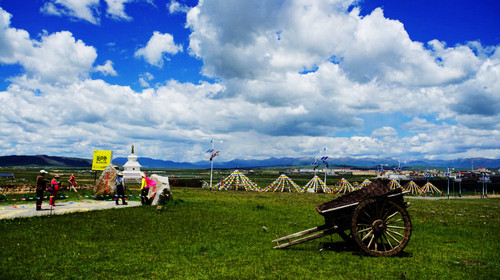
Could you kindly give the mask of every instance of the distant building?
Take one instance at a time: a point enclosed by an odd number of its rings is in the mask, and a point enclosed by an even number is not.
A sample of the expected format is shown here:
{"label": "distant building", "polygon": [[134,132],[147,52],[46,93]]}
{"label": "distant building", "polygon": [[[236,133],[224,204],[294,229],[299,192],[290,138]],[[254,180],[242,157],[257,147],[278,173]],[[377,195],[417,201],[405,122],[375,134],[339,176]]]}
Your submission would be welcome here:
{"label": "distant building", "polygon": [[375,176],[377,175],[377,171],[375,170],[353,170],[352,173],[352,175],[361,176]]}
{"label": "distant building", "polygon": [[485,167],[478,167],[477,171],[483,173],[489,173],[490,171]]}
{"label": "distant building", "polygon": [[339,174],[352,174],[352,170],[349,168],[341,168],[333,171],[337,172]]}
{"label": "distant building", "polygon": [[12,173],[0,173],[0,178],[7,178],[12,179],[14,178],[14,174]]}
{"label": "distant building", "polygon": [[313,173],[316,171],[313,169],[300,169],[300,173],[302,174],[309,173]]}
{"label": "distant building", "polygon": [[390,174],[389,177],[389,179],[403,180],[407,180],[410,178],[406,176],[407,175],[401,174]]}

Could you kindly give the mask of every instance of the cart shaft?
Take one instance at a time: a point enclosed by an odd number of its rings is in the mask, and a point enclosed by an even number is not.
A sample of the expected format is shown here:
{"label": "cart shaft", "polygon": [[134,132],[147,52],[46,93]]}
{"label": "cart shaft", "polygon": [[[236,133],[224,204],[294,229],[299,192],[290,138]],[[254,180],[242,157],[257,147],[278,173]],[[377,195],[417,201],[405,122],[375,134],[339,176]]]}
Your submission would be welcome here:
{"label": "cart shaft", "polygon": [[320,226],[312,228],[299,232],[289,235],[273,240],[272,242],[278,242],[291,239],[305,235],[322,230],[326,229],[326,227],[327,226],[324,225]]}
{"label": "cart shaft", "polygon": [[[272,241],[277,243],[278,245],[272,248],[275,249],[280,249],[288,247],[294,245],[302,243],[315,239],[335,233],[337,231],[337,227],[335,226],[332,228],[327,228],[326,225],[325,225],[313,228],[300,232],[287,236],[274,240]],[[321,230],[325,230],[321,232],[320,232],[307,236],[297,239],[290,241],[289,240],[289,239],[306,235],[310,233],[316,232]],[[284,240],[287,240],[288,242],[280,245],[279,242]]]}

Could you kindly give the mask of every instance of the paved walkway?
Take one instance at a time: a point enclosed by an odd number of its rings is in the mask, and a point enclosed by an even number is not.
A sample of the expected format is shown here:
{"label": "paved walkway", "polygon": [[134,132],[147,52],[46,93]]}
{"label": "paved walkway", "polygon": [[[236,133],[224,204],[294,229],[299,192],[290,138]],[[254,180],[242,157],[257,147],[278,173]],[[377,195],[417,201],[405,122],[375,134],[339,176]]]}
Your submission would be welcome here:
{"label": "paved walkway", "polygon": [[31,203],[15,205],[0,205],[0,219],[10,219],[20,217],[27,217],[47,215],[53,215],[64,214],[72,212],[87,211],[107,209],[114,208],[118,208],[138,206],[142,203],[138,201],[128,201],[128,205],[116,205],[115,201],[80,200],[82,201],[66,201],[58,203],[52,208],[48,205],[48,201],[43,203],[42,211],[36,211],[35,203]]}

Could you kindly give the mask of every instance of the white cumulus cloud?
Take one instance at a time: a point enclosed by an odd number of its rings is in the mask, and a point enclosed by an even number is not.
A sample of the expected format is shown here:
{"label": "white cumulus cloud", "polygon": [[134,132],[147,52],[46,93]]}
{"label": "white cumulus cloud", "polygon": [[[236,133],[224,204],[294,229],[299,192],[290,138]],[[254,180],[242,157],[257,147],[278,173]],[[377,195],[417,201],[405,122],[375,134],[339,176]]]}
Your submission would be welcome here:
{"label": "white cumulus cloud", "polygon": [[[67,16],[75,20],[84,20],[94,24],[100,24],[101,10],[104,10],[103,3],[106,3],[106,15],[114,19],[119,20],[131,21],[132,19],[125,11],[125,4],[133,2],[136,0],[106,0],[102,1],[96,0],[48,0],[42,7],[40,11],[45,14],[59,16]],[[154,3],[149,0],[143,0],[146,2],[154,6]]]}
{"label": "white cumulus cloud", "polygon": [[105,0],[105,1],[107,5],[107,14],[112,17],[116,19],[126,20],[129,21],[133,19],[125,13],[125,5],[123,4],[131,2],[134,0]]}
{"label": "white cumulus cloud", "polygon": [[163,67],[164,60],[168,60],[167,54],[174,55],[183,50],[182,45],[175,45],[174,39],[172,35],[167,33],[163,34],[157,31],[155,31],[145,47],[139,49],[135,52],[135,56],[144,58],[149,64],[159,67]]}
{"label": "white cumulus cloud", "polygon": [[9,14],[0,8],[0,18],[2,18],[0,33],[0,45],[5,51],[0,57],[0,59],[3,63],[12,64],[16,63],[22,65],[29,77],[52,83],[71,83],[87,77],[97,56],[96,50],[92,47],[87,45],[80,40],[76,40],[69,31],[64,31],[58,32],[51,34],[44,34],[40,40],[32,40],[27,32],[10,27]]}
{"label": "white cumulus cloud", "polygon": [[100,22],[99,17],[99,0],[48,0],[42,8],[41,12],[51,15],[64,16],[69,16],[70,18],[77,19],[85,20],[91,23],[96,24]]}
{"label": "white cumulus cloud", "polygon": [[166,4],[167,8],[168,9],[170,14],[181,13],[187,13],[190,9],[191,8],[186,5],[182,4],[177,1],[173,0],[170,1],[170,2]]}
{"label": "white cumulus cloud", "polygon": [[116,76],[118,75],[116,71],[113,67],[113,62],[109,60],[107,60],[104,65],[99,65],[94,68],[94,71],[99,72],[106,76],[108,75],[112,76]]}
{"label": "white cumulus cloud", "polygon": [[397,130],[392,127],[388,127],[386,126],[381,128],[380,128],[372,131],[372,136],[375,137],[393,137],[398,135],[398,134]]}

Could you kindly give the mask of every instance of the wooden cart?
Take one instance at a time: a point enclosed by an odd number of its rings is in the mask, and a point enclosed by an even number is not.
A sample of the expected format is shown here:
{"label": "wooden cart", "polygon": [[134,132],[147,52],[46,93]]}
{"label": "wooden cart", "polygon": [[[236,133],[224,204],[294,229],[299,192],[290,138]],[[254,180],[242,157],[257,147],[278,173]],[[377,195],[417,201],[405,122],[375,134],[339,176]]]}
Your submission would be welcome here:
{"label": "wooden cart", "polygon": [[[409,203],[404,202],[402,189],[390,190],[378,180],[361,189],[351,192],[333,200],[317,206],[316,210],[325,218],[325,224],[273,240],[277,244],[274,248],[279,249],[302,243],[336,233],[340,235],[346,242],[354,242],[365,252],[371,256],[392,256],[402,251],[409,241],[412,229],[411,221],[406,208],[409,207]],[[346,230],[350,230],[350,234],[345,234]]]}

